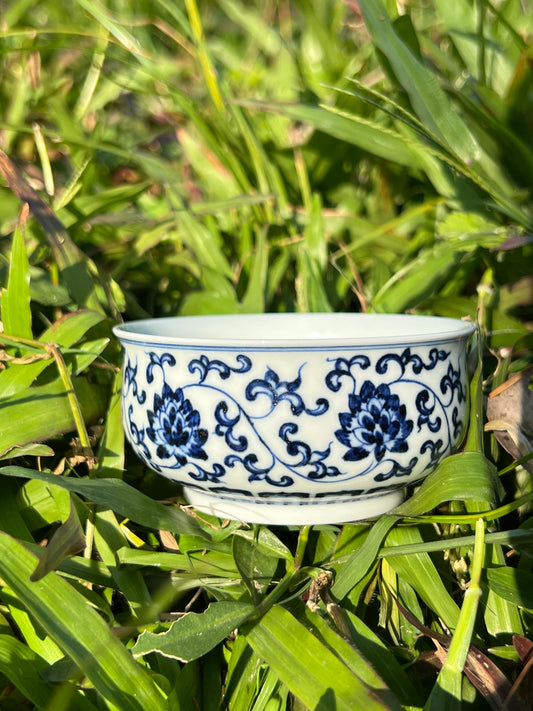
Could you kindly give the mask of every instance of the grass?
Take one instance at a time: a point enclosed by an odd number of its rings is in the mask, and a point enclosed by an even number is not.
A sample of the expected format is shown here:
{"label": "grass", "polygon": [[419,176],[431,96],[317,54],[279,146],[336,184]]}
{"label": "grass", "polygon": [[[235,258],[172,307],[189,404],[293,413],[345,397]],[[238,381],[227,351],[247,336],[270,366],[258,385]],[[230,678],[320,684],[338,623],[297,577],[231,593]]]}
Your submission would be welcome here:
{"label": "grass", "polygon": [[[8,709],[191,709],[240,711],[374,709],[524,709],[533,703],[530,679],[533,609],[530,377],[532,333],[533,184],[531,6],[529,0],[420,2],[271,0],[202,2],[77,0],[71,4],[15,0],[0,5],[0,226],[1,334],[0,407],[0,707]],[[476,320],[480,331],[471,355],[471,415],[467,440],[395,514],[365,523],[308,527],[255,527],[187,514],[175,486],[145,469],[124,444],[120,414],[120,350],[110,331],[114,322],[144,316],[263,311],[353,311],[429,313]],[[316,583],[329,580],[321,597]]]}

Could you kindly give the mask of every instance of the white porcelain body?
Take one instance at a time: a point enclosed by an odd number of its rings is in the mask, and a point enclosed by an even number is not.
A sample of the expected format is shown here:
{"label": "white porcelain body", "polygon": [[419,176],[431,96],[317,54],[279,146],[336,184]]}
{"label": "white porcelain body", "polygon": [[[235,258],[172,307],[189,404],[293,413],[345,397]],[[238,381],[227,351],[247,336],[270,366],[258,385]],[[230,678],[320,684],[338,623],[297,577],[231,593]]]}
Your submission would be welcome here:
{"label": "white porcelain body", "polygon": [[437,317],[355,314],[267,314],[261,315],[181,317],[145,320],[114,327],[124,351],[123,416],[124,430],[134,450],[149,467],[184,486],[184,497],[195,507],[222,517],[269,524],[310,524],[358,520],[384,513],[402,502],[404,487],[430,473],[441,459],[451,453],[463,437],[467,409],[466,344],[474,329],[470,323]]}

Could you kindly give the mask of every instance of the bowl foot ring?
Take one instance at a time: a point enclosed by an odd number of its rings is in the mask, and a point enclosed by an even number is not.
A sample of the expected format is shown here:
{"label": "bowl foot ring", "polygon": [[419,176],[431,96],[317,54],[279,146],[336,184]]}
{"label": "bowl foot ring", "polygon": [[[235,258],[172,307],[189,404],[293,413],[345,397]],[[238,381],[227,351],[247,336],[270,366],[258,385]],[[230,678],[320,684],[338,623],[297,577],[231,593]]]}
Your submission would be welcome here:
{"label": "bowl foot ring", "polygon": [[297,503],[259,501],[227,498],[213,495],[195,488],[184,487],[183,493],[188,503],[200,512],[207,513],[219,518],[237,520],[248,523],[257,523],[269,525],[306,525],[335,524],[359,521],[385,514],[401,504],[406,493],[403,488],[372,495],[333,502],[314,501]]}

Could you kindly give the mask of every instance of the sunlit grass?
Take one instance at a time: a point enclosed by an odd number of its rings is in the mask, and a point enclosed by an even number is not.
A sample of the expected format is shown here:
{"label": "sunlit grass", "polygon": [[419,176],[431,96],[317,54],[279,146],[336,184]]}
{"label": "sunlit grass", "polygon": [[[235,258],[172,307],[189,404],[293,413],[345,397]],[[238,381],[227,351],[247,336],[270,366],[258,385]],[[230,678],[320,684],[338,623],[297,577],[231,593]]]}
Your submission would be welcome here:
{"label": "sunlit grass", "polygon": [[[243,709],[466,708],[524,709],[532,703],[522,670],[531,645],[531,427],[526,407],[516,410],[498,390],[498,418],[483,429],[486,395],[531,366],[533,176],[531,34],[532,6],[524,1],[399,3],[286,0],[199,2],[124,0],[28,3],[20,0],[4,4],[0,18],[0,161],[1,299],[0,446],[2,493],[0,500],[0,690],[10,709]],[[184,513],[174,486],[144,469],[125,446],[120,415],[119,349],[109,330],[115,321],[145,316],[264,311],[361,311],[429,313],[476,320],[480,330],[471,354],[471,426],[463,450],[447,460],[396,514],[360,524],[268,529]],[[304,604],[310,588],[324,571],[334,576],[316,611]],[[38,571],[51,571],[40,581],[27,581],[40,560]]]}

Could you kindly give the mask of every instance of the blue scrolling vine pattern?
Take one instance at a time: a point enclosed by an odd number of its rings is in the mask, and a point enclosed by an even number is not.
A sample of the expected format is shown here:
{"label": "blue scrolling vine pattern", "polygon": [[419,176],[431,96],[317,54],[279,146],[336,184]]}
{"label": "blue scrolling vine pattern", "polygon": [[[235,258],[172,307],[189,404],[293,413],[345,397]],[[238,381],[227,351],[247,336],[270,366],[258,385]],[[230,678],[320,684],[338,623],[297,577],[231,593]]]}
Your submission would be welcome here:
{"label": "blue scrolling vine pattern", "polygon": [[[246,378],[253,365],[251,359],[242,353],[235,356],[235,365],[203,355],[188,362],[188,372],[198,380],[173,390],[165,380],[165,369],[176,367],[176,359],[171,353],[148,353],[149,362],[146,368],[146,383],[153,383],[156,369],[160,369],[163,379],[162,391],[154,395],[151,405],[146,412],[148,426],[142,427],[135,422],[133,404],[129,406],[126,416],[130,438],[138,447],[142,457],[156,471],[187,468],[187,474],[197,482],[219,482],[230,468],[240,465],[246,470],[249,482],[263,482],[278,488],[290,488],[297,476],[317,481],[333,477],[346,477],[350,461],[367,463],[362,475],[381,465],[374,481],[383,482],[395,476],[407,476],[412,472],[421,455],[429,455],[428,468],[434,466],[449,448],[463,426],[455,406],[448,421],[447,410],[456,398],[459,404],[465,400],[465,394],[460,372],[449,363],[446,373],[439,381],[440,393],[415,378],[423,371],[430,371],[450,357],[446,350],[431,348],[426,361],[407,348],[401,353],[388,353],[379,358],[373,367],[378,376],[390,375],[388,382],[372,383],[370,359],[365,355],[327,359],[332,365],[325,378],[326,387],[332,394],[347,389],[347,410],[338,414],[338,427],[326,448],[315,449],[299,435],[298,417],[305,415],[318,419],[331,408],[328,399],[320,398],[309,408],[301,394],[303,363],[292,380],[282,380],[272,368],[266,367],[264,376],[244,383],[244,399],[250,404],[264,402],[267,409],[260,414],[252,415],[248,406],[223,389],[222,382],[232,378]],[[257,422],[284,404],[289,408],[292,418],[279,426],[278,437],[286,456],[262,438]],[[209,433],[186,390],[192,386],[206,388],[219,399],[213,413],[215,428]],[[124,389],[142,406],[146,401],[146,392],[138,386],[138,365],[128,359],[124,371]],[[420,386],[415,403],[418,418],[412,420],[393,387],[402,382]],[[425,427],[432,435],[442,430],[444,439],[429,437],[406,463],[398,462],[397,455],[408,452],[408,438],[414,430],[421,432]],[[207,466],[207,448],[209,437],[223,439],[230,452],[223,461]],[[335,442],[343,448],[343,460],[347,462],[347,472],[327,462]],[[258,456],[255,446],[261,449],[262,457]]]}

